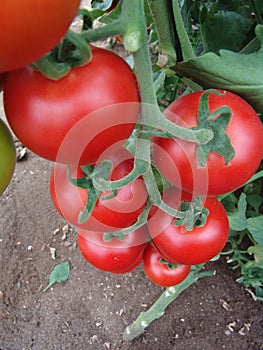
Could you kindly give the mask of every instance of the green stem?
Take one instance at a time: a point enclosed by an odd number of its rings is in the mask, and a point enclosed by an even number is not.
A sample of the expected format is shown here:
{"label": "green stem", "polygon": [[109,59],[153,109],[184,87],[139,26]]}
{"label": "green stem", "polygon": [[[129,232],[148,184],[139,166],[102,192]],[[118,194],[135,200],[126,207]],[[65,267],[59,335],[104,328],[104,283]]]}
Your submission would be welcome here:
{"label": "green stem", "polygon": [[80,34],[86,41],[87,42],[91,42],[95,41],[116,35],[120,35],[121,34],[123,30],[121,21],[119,19],[115,21],[110,23],[110,24],[93,29],[90,29],[86,31],[84,31]]}
{"label": "green stem", "polygon": [[213,138],[213,134],[211,130],[201,129],[195,130],[184,128],[177,125],[164,117],[159,108],[154,88],[153,81],[152,67],[150,57],[148,45],[145,42],[140,49],[133,54],[134,57],[135,71],[139,87],[141,97],[142,107],[141,117],[139,121],[140,125],[157,129],[167,132],[169,135],[190,141],[205,144]]}
{"label": "green stem", "polygon": [[194,58],[195,58],[195,54],[188,36],[184,25],[183,20],[180,9],[179,2],[178,0],[172,0],[173,12],[174,20],[177,33],[181,48],[183,56],[183,60],[188,60]]}
{"label": "green stem", "polygon": [[172,11],[171,10],[171,4],[170,0],[164,0],[160,1],[152,0],[148,0],[148,5],[158,34],[159,44],[158,46],[160,51],[170,57],[171,57],[175,62],[177,58],[175,41],[173,17],[171,15]]}
{"label": "green stem", "polygon": [[143,2],[140,0],[133,0],[132,2],[129,0],[123,0],[122,4],[120,17],[114,21],[104,26],[97,28],[88,30],[81,33],[82,37],[88,42],[96,41],[102,39],[116,35],[120,35],[123,43],[127,51],[134,52],[138,50],[141,46],[145,40],[146,36],[146,27],[144,19]]}
{"label": "green stem", "polygon": [[255,14],[255,17],[258,24],[263,24],[263,20],[259,9],[257,4],[255,0],[249,0],[250,5],[252,10]]}
{"label": "green stem", "polygon": [[[161,130],[167,133],[172,137],[177,137],[191,142],[195,142],[203,144],[207,143],[213,137],[213,133],[209,130],[204,129],[194,130],[181,127],[167,119],[161,112],[158,104],[153,81],[153,75],[149,49],[146,40],[137,51],[133,53],[134,61],[134,66],[140,92],[141,102],[141,113],[139,117],[138,123],[143,132],[143,136],[150,129]],[[101,177],[93,178],[94,186],[99,190],[114,190],[126,185],[141,175],[145,175],[145,172],[148,172],[148,178],[151,171],[151,137],[144,139],[139,135],[136,141],[135,162],[133,171],[124,178],[116,181],[110,181]],[[179,214],[167,206],[162,201],[156,184],[156,191],[152,191],[154,184],[154,175],[148,184],[146,177],[144,178],[151,197],[154,203],[167,212],[178,215]],[[142,18],[136,17],[139,23],[145,22],[143,10],[137,14]],[[144,0],[140,0],[142,5]],[[125,1],[123,4],[129,5]]]}
{"label": "green stem", "polygon": [[185,213],[177,210],[171,207],[165,203],[162,199],[154,176],[152,168],[149,168],[145,174],[143,176],[144,182],[147,189],[147,191],[149,195],[149,199],[152,204],[155,205],[168,214],[179,219],[183,219],[185,217]]}
{"label": "green stem", "polygon": [[[150,141],[146,139],[146,140],[137,137],[136,141],[136,145],[134,157],[134,168],[129,174],[122,178],[118,180],[112,181],[108,181],[106,177],[98,176],[95,171],[93,178],[93,184],[96,189],[100,191],[112,190],[116,190],[130,183],[145,173],[151,165],[151,156],[150,158],[151,150],[151,146]],[[103,166],[103,162],[102,164],[101,166]]]}
{"label": "green stem", "polygon": [[131,341],[142,334],[147,327],[156,319],[160,318],[164,313],[167,306],[171,303],[186,289],[191,285],[201,278],[214,275],[214,271],[210,271],[202,272],[191,271],[187,278],[182,282],[176,286],[168,287],[161,295],[151,307],[146,311],[141,313],[136,320],[125,328],[123,336],[124,341]]}

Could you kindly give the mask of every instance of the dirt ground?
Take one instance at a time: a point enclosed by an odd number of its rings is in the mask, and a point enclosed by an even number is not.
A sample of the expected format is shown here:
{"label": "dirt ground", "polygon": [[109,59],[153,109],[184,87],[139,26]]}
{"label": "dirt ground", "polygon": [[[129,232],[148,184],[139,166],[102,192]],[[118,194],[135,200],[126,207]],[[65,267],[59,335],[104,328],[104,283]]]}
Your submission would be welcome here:
{"label": "dirt ground", "polygon": [[[141,311],[145,311],[158,297],[164,289],[154,285],[145,278],[142,266],[138,267],[134,272],[123,275],[113,275],[97,270],[84,261],[77,248],[76,233],[56,212],[49,196],[49,175],[53,164],[28,151],[26,156],[17,163],[14,176],[10,185],[0,200],[0,350],[64,350],[68,349],[81,350],[118,350],[143,349],[164,350],[219,350],[223,349],[242,350],[263,350],[263,312],[262,303],[253,300],[249,292],[235,282],[236,276],[223,258],[219,261],[209,264],[208,269],[216,269],[216,276],[204,278],[181,294],[168,308],[164,316],[153,322],[143,335],[132,342],[126,343],[121,339],[125,327],[135,319]],[[44,293],[43,289],[48,283],[50,273],[55,265],[65,261],[70,262],[70,275],[67,281],[55,285]],[[55,248],[55,260],[51,253],[51,248]]]}

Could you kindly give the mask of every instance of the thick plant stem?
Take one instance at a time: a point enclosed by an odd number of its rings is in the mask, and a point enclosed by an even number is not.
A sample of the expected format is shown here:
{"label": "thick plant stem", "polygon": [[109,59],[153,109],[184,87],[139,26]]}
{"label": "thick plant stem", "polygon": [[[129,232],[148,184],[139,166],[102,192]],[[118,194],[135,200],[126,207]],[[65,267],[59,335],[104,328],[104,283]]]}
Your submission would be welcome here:
{"label": "thick plant stem", "polygon": [[178,0],[172,0],[174,18],[176,30],[180,44],[182,52],[183,58],[183,60],[188,60],[194,58],[195,58],[195,54],[188,36],[186,32],[182,17]]}
{"label": "thick plant stem", "polygon": [[175,46],[175,42],[176,42],[174,33],[175,27],[174,29],[174,24],[172,16],[171,5],[171,1],[169,0],[155,1],[157,0],[148,0],[148,5],[158,34],[159,42],[159,50],[163,53],[171,57],[176,62],[177,56]]}
{"label": "thick plant stem", "polygon": [[166,289],[151,307],[146,311],[141,313],[135,321],[131,324],[126,327],[124,331],[123,336],[124,341],[131,341],[142,334],[147,327],[156,319],[160,318],[164,313],[167,306],[171,303],[187,288],[198,280],[203,277],[210,276],[214,275],[214,271],[210,271],[202,272],[198,273],[191,271],[188,277],[182,282],[178,285],[166,288]]}
{"label": "thick plant stem", "polygon": [[97,40],[116,35],[120,35],[123,43],[127,51],[134,52],[138,50],[142,44],[145,39],[146,32],[145,27],[143,6],[143,2],[140,0],[133,0],[132,2],[129,0],[123,0],[122,5],[121,14],[119,18],[112,22],[104,26],[86,31],[81,34],[87,42],[89,42]]}
{"label": "thick plant stem", "polygon": [[256,20],[258,24],[263,24],[263,19],[257,4],[255,0],[249,0],[250,6],[252,10],[255,14]]}

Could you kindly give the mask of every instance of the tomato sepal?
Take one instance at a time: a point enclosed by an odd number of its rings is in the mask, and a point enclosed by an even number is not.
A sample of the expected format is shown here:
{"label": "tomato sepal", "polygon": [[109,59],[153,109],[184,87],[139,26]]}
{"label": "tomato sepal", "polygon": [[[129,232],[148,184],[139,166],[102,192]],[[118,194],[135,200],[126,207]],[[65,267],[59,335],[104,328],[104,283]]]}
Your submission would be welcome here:
{"label": "tomato sepal", "polygon": [[223,156],[226,166],[231,160],[235,155],[235,151],[232,145],[229,137],[226,133],[226,129],[230,121],[232,114],[231,109],[227,106],[222,106],[217,109],[211,114],[209,110],[209,105],[208,100],[210,94],[215,94],[220,96],[224,94],[216,90],[210,89],[205,91],[201,94],[198,109],[198,126],[192,129],[198,130],[199,128],[211,130],[213,133],[213,138],[207,143],[202,145],[198,144],[197,147],[197,162],[200,167],[205,167],[208,156],[210,152],[213,152]]}

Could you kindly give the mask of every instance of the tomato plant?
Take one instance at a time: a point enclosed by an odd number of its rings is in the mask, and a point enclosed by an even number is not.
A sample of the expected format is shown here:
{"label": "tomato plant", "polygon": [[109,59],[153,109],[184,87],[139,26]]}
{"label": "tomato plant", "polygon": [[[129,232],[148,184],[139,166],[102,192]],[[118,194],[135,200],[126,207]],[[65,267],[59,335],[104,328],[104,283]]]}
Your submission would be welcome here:
{"label": "tomato plant", "polygon": [[16,162],[16,154],[14,142],[11,134],[7,126],[1,118],[0,120],[0,196],[1,196],[7,187],[12,177],[14,170]]}
{"label": "tomato plant", "polygon": [[[105,232],[112,231],[132,225],[136,220],[143,209],[147,198],[147,192],[142,179],[137,179],[133,182],[119,189],[117,193],[113,198],[108,199],[106,198],[112,194],[108,191],[100,194],[94,208],[91,213],[90,217],[84,223],[79,223],[79,215],[85,209],[85,205],[89,194],[89,189],[79,188],[70,183],[67,176],[67,166],[63,164],[56,164],[52,171],[50,179],[50,194],[55,207],[61,215],[73,225],[79,227],[89,230]],[[111,175],[111,180],[117,180],[123,177],[129,173],[133,167],[133,157],[131,153],[122,148],[118,148],[110,153],[108,157],[113,163],[114,168]],[[71,177],[83,177],[84,174],[80,168],[71,168]]]}
{"label": "tomato plant", "polygon": [[53,1],[51,0],[40,0],[36,1],[28,0],[22,0],[15,3],[7,0],[2,0],[1,5],[0,21],[2,28],[0,36],[0,73],[19,68],[24,66],[39,58],[54,47],[57,44],[68,29],[79,8],[80,0],[71,0],[66,3],[62,0]]}
{"label": "tomato plant", "polygon": [[121,140],[125,142],[130,135],[135,125],[138,116],[139,108],[139,96],[136,79],[130,67],[122,58],[106,49],[92,47],[92,60],[86,65],[74,68],[63,78],[57,81],[52,81],[30,67],[26,67],[9,73],[6,79],[4,91],[4,105],[7,118],[12,129],[24,145],[37,154],[52,161],[56,160],[63,163],[84,164],[95,163],[98,157],[111,145]]}
{"label": "tomato plant", "polygon": [[[95,267],[115,273],[124,273],[132,270],[143,260],[146,274],[155,284],[169,286],[156,304],[147,312],[143,313],[127,332],[130,341],[154,319],[162,315],[165,307],[185,289],[202,277],[212,275],[213,271],[202,270],[204,264],[222,251],[228,238],[232,241],[232,260],[246,272],[245,286],[253,286],[258,297],[262,297],[262,182],[263,172],[259,170],[263,152],[263,132],[261,120],[263,111],[262,84],[263,41],[262,8],[257,1],[242,1],[242,11],[236,12],[238,5],[236,1],[184,1],[125,0],[117,1],[92,0],[93,9],[79,11],[83,25],[79,34],[70,30],[57,47],[29,67],[25,67],[8,73],[4,89],[4,102],[6,115],[15,134],[27,147],[40,156],[56,162],[50,176],[50,194],[56,209],[66,220],[79,229],[78,240],[81,253]],[[130,67],[124,60],[112,52],[95,47],[90,43],[116,36],[121,38]],[[245,234],[253,245],[245,253],[248,257],[236,252]],[[243,26],[232,26],[230,18],[238,18]],[[220,30],[224,26],[230,34],[226,39]],[[104,25],[92,27],[95,19]],[[47,66],[55,71],[54,75],[46,70]],[[152,244],[147,243],[151,237]]]}
{"label": "tomato plant", "polygon": [[81,253],[88,262],[97,268],[106,271],[118,274],[128,272],[138,266],[142,260],[143,256],[143,252],[148,242],[148,235],[147,231],[144,227],[125,235],[124,239],[120,239],[115,236],[108,241],[103,240],[103,232],[88,231],[81,229],[78,232],[78,246]]}
{"label": "tomato plant", "polygon": [[143,263],[144,271],[147,277],[154,283],[161,286],[173,286],[183,281],[188,275],[190,271],[191,267],[190,265],[174,265],[165,260],[158,250],[152,244],[148,244],[144,252]]}
{"label": "tomato plant", "polygon": [[[191,230],[187,230],[184,224],[176,225],[177,219],[161,210],[157,210],[148,221],[149,232],[156,247],[163,256],[170,262],[189,265],[194,265],[206,262],[215,257],[223,248],[227,242],[229,231],[229,224],[226,212],[220,201],[214,197],[208,197],[203,200],[203,206],[209,211],[204,224],[194,226]],[[169,188],[169,193],[165,196],[169,204],[177,206],[180,190],[173,188]],[[189,194],[182,193],[182,202],[189,200]]]}
{"label": "tomato plant", "polygon": [[[199,166],[197,158],[197,144],[180,139],[153,137],[153,157],[156,164],[163,175],[174,185],[181,188],[186,191],[193,192],[200,194],[217,195],[233,191],[244,184],[255,172],[259,166],[263,155],[263,130],[261,122],[258,116],[248,103],[236,95],[225,90],[221,96],[214,93],[210,93],[208,102],[211,114],[220,107],[227,106],[231,109],[232,114],[226,132],[230,140],[235,152],[234,157],[226,164],[223,156],[214,152],[210,152],[205,166]],[[166,109],[165,113],[166,117],[178,125],[190,128],[198,126],[198,107],[202,91],[185,95],[177,99]],[[214,118],[222,118],[218,116]]]}

